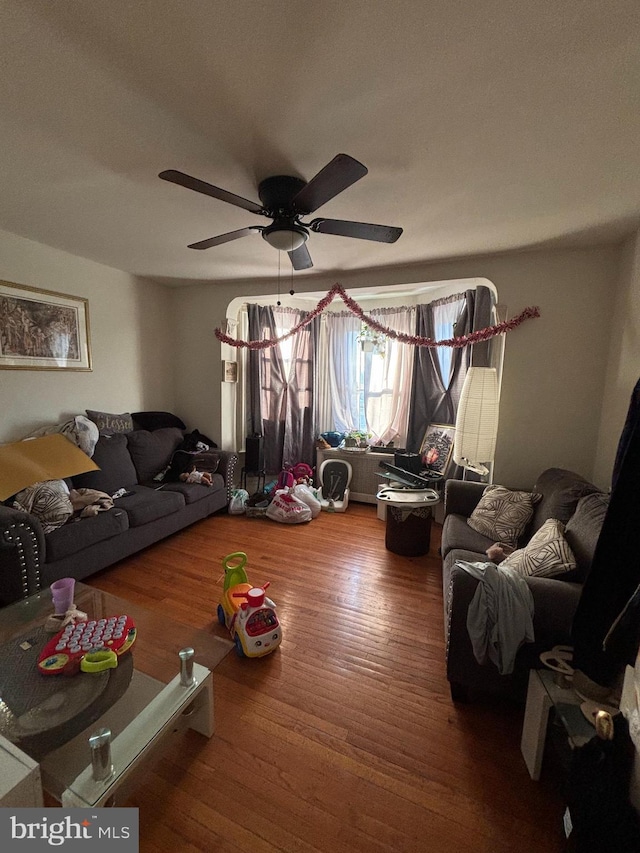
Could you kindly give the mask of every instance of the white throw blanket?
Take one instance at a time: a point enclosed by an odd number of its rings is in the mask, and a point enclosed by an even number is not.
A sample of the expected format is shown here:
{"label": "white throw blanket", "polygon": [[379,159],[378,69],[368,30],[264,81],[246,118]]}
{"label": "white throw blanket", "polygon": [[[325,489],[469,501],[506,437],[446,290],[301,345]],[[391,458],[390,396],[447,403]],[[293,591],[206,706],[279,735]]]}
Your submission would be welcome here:
{"label": "white throw blanket", "polygon": [[467,627],[475,657],[480,664],[484,664],[489,660],[495,664],[501,674],[512,674],[517,651],[523,643],[534,641],[533,617],[534,611],[533,596],[523,577],[508,567],[503,568],[491,562],[470,562],[459,560],[455,564],[480,581],[468,610]]}

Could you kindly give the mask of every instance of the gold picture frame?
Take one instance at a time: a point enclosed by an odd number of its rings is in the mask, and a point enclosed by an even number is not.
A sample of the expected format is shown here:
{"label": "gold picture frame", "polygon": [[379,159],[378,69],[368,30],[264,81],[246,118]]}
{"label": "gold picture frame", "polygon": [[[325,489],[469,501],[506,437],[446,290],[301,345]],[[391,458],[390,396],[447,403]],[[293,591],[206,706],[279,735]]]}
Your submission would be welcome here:
{"label": "gold picture frame", "polygon": [[88,299],[4,281],[0,281],[0,369],[60,370],[92,371],[90,340]]}
{"label": "gold picture frame", "polygon": [[423,466],[440,474],[445,475],[449,466],[454,446],[455,426],[443,424],[430,424],[427,428],[420,449],[420,454]]}

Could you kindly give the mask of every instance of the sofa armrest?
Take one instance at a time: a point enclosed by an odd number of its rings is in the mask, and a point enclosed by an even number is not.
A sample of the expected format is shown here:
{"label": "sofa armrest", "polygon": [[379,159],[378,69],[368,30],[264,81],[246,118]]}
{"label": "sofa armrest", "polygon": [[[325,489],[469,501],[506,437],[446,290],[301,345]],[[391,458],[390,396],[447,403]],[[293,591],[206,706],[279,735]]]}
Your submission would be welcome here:
{"label": "sofa armrest", "polygon": [[40,569],[45,559],[45,538],[41,525],[35,516],[0,504],[0,604],[5,605],[38,591],[41,587]]}
{"label": "sofa armrest", "polygon": [[234,478],[238,457],[236,453],[232,451],[215,450],[219,457],[218,473],[224,478],[227,494],[227,502],[231,501],[231,494],[234,484]]}
{"label": "sofa armrest", "polygon": [[480,581],[455,564],[456,559],[475,561],[478,557],[470,552],[458,551],[447,556],[444,565],[443,586],[447,677],[452,686],[452,693],[464,688],[472,691],[520,693],[526,685],[527,667],[539,665],[538,656],[539,652],[551,649],[555,644],[571,644],[571,626],[581,591],[581,585],[560,580],[543,578],[526,578],[534,600],[534,626],[535,640],[533,644],[525,644],[519,651],[513,676],[501,676],[493,665],[479,665],[475,658],[467,627],[467,613]]}
{"label": "sofa armrest", "polygon": [[449,514],[458,514],[468,518],[476,507],[487,485],[487,483],[449,479],[445,481],[444,504],[444,514],[445,518]]}
{"label": "sofa armrest", "polygon": [[526,580],[534,600],[534,629],[536,645],[549,649],[558,644],[572,645],[572,623],[582,590],[582,584],[569,582],[563,580],[529,576]]}

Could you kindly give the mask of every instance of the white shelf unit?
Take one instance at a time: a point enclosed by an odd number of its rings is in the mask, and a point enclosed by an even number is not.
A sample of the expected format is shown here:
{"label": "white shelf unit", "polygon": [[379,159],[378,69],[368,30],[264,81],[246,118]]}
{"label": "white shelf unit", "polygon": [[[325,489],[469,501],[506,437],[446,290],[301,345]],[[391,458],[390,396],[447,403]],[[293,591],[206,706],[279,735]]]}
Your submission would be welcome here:
{"label": "white shelf unit", "polygon": [[350,486],[349,500],[359,502],[376,504],[376,495],[381,485],[389,484],[383,476],[385,470],[379,466],[381,462],[394,464],[394,453],[351,451],[334,448],[318,448],[316,459],[316,472],[319,472],[320,466],[325,459],[341,459],[350,463],[353,471]]}

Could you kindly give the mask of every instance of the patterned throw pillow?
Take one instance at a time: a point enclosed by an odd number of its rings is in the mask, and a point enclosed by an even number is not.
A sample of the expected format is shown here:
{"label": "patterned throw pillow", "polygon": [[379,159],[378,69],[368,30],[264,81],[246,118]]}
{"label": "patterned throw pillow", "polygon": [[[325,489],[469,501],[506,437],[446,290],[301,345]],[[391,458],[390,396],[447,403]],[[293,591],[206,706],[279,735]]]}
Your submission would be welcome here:
{"label": "patterned throw pillow", "polygon": [[92,410],[86,410],[87,417],[97,425],[100,433],[102,434],[125,433],[133,431],[134,427],[131,413],[114,414]]}
{"label": "patterned throw pillow", "polygon": [[497,485],[489,485],[485,490],[478,504],[467,522],[470,527],[477,532],[495,541],[515,546],[532,517],[534,505],[536,498],[532,493],[520,491],[512,491],[503,486]]}
{"label": "patterned throw pillow", "polygon": [[51,480],[37,483],[30,486],[18,493],[15,497],[13,506],[17,509],[32,514],[38,518],[45,534],[49,533],[66,523],[73,513],[73,509],[69,495],[69,490],[64,480]]}
{"label": "patterned throw pillow", "polygon": [[576,561],[573,553],[564,536],[565,525],[557,519],[552,519],[547,520],[535,534],[524,548],[515,551],[501,563],[501,567],[510,567],[521,575],[552,578],[576,570]]}

